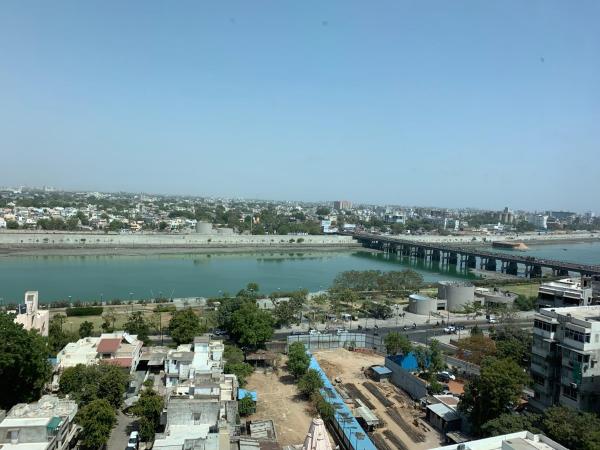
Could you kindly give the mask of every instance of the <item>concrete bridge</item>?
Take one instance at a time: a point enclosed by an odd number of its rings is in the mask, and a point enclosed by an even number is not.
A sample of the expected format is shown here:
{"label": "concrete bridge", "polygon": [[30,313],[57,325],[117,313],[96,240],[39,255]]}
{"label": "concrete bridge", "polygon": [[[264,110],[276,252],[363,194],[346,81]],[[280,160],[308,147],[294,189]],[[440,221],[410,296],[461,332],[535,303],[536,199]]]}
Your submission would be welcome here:
{"label": "concrete bridge", "polygon": [[570,272],[582,275],[600,275],[600,265],[588,265],[515,254],[501,253],[445,243],[430,243],[407,240],[397,237],[364,233],[353,233],[354,238],[365,247],[378,249],[386,252],[395,253],[405,256],[425,259],[434,262],[438,261],[443,265],[455,265],[463,269],[478,268],[493,271],[500,269],[502,273],[517,275],[521,273],[530,278],[541,277],[543,268],[552,270],[553,276],[568,276]]}

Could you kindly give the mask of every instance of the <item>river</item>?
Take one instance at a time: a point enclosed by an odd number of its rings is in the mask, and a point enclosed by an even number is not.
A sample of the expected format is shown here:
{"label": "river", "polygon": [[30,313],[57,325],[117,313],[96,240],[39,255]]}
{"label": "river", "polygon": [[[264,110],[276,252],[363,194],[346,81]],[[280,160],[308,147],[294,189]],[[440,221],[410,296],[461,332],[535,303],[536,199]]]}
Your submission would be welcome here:
{"label": "river", "polygon": [[[303,288],[313,291],[326,289],[338,273],[348,270],[400,270],[411,268],[422,274],[426,281],[473,278],[471,274],[462,273],[451,267],[442,271],[420,261],[416,263],[396,256],[359,250],[332,252],[283,252],[195,254],[132,256],[37,256],[15,255],[0,258],[0,297],[4,303],[21,302],[25,290],[39,290],[41,302],[60,300],[78,300],[145,299],[160,296],[174,297],[215,296],[237,292],[249,282],[257,282],[264,293],[293,290]],[[534,256],[595,264],[600,262],[600,243],[533,245],[526,253]]]}

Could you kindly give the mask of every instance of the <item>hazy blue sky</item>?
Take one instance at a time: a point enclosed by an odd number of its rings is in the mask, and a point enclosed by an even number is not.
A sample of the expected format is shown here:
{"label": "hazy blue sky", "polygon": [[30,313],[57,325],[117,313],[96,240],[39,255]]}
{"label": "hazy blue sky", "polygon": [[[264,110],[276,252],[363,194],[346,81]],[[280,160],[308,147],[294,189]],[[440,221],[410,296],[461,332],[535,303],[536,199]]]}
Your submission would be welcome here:
{"label": "hazy blue sky", "polygon": [[0,1],[0,185],[29,184],[93,190],[118,190],[311,200],[343,198],[359,202],[461,206],[600,210],[600,1],[586,1],[314,1],[45,1]]}

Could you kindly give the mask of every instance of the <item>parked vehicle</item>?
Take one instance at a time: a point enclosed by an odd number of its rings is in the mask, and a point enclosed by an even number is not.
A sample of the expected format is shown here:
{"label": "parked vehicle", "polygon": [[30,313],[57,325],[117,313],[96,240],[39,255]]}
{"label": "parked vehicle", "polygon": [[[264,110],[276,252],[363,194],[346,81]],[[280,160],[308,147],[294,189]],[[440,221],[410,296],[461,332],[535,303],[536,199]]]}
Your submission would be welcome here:
{"label": "parked vehicle", "polygon": [[130,434],[127,446],[127,449],[129,450],[133,449],[137,450],[139,447],[139,433],[136,431],[132,431]]}
{"label": "parked vehicle", "polygon": [[452,374],[447,371],[442,371],[441,373],[440,371],[437,375],[438,380],[443,382],[447,383],[451,380],[455,380],[456,379],[455,375]]}
{"label": "parked vehicle", "polygon": [[456,333],[456,328],[453,326],[449,326],[444,328],[444,332],[447,334],[452,334]]}

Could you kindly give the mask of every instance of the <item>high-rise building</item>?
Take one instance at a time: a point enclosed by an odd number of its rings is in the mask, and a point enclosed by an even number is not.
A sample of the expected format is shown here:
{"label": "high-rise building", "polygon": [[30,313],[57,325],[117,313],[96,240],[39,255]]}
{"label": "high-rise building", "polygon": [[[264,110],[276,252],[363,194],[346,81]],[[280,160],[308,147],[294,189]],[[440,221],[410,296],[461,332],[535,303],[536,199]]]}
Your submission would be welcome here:
{"label": "high-rise building", "polygon": [[534,398],[530,400],[530,405],[539,410],[556,405],[567,406],[581,411],[600,412],[600,305],[557,308],[542,308],[534,317],[533,340],[530,369],[533,382]]}
{"label": "high-rise building", "polygon": [[337,201],[334,201],[334,209],[339,210],[337,211],[343,210],[347,210],[352,208],[352,202],[345,200],[341,200]]}

